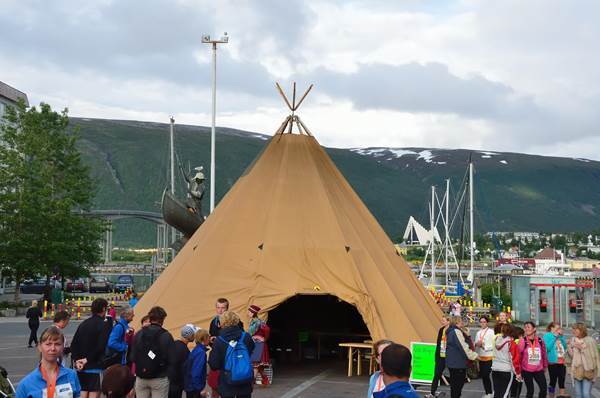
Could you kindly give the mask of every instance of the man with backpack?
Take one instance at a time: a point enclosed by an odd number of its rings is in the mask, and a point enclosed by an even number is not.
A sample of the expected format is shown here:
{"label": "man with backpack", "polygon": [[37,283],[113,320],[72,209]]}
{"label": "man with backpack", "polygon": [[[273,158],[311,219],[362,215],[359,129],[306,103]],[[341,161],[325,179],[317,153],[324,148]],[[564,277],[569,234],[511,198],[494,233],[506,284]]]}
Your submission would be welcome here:
{"label": "man with backpack", "polygon": [[141,329],[135,336],[131,352],[131,356],[136,365],[136,381],[135,386],[136,398],[167,398],[169,393],[169,382],[168,375],[170,366],[176,366],[171,356],[173,351],[174,340],[170,333],[162,327],[167,314],[162,307],[156,306],[151,308],[148,314],[150,325]]}
{"label": "man with backpack", "polygon": [[97,298],[92,302],[91,307],[92,316],[82,322],[78,327],[73,337],[71,344],[71,353],[72,359],[78,372],[78,376],[81,387],[81,398],[99,398],[101,389],[100,378],[103,368],[102,362],[111,326],[105,319],[108,302],[102,298]]}
{"label": "man with backpack", "polygon": [[219,318],[221,329],[218,338],[214,339],[212,351],[209,358],[209,364],[212,370],[220,370],[218,386],[218,392],[222,398],[247,398],[251,397],[253,385],[253,368],[250,359],[250,354],[254,349],[254,343],[250,335],[239,328],[240,320],[239,316],[235,313],[231,311],[226,311]]}
{"label": "man with backpack", "polygon": [[116,364],[127,365],[127,356],[128,346],[126,339],[129,328],[129,323],[134,319],[134,311],[132,307],[124,307],[120,312],[120,319],[115,322],[108,340],[106,355],[107,360],[106,367]]}

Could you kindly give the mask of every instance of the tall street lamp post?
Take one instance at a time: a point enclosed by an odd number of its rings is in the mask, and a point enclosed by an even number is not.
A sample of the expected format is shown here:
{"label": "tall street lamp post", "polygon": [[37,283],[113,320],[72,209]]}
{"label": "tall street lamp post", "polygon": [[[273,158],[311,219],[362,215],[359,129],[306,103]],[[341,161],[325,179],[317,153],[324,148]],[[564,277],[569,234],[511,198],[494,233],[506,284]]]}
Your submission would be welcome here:
{"label": "tall street lamp post", "polygon": [[214,210],[215,200],[215,134],[216,112],[216,64],[217,44],[227,44],[229,38],[226,31],[220,39],[211,39],[210,35],[204,35],[202,38],[202,43],[212,44],[212,64],[213,68],[212,79],[212,116],[211,139],[211,155],[210,178],[210,214]]}

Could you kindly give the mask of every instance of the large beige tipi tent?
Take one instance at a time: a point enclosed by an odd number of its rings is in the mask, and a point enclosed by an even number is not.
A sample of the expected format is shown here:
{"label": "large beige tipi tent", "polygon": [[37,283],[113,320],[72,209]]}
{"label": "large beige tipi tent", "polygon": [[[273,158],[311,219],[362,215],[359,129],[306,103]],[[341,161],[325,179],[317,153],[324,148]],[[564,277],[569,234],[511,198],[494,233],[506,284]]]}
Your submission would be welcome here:
{"label": "large beige tipi tent", "polygon": [[[440,310],[400,256],[384,231],[317,141],[295,115],[290,115],[263,150],[230,190],[173,261],[144,295],[135,308],[138,318],[154,305],[161,305],[169,313],[164,326],[176,335],[180,327],[189,322],[206,328],[214,315],[214,303],[218,297],[227,297],[231,303],[231,309],[245,317],[247,305],[256,304],[268,312],[294,295],[331,294],[356,307],[363,319],[373,339],[390,338],[403,343],[414,341],[434,341],[441,317]],[[292,134],[289,126],[296,122],[301,134]]]}

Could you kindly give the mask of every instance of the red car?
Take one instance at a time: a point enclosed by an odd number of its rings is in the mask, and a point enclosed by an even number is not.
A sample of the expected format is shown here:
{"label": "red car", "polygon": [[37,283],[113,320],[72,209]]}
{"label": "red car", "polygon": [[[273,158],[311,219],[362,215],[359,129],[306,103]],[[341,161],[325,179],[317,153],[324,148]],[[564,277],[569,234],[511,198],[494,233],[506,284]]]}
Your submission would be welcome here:
{"label": "red car", "polygon": [[87,290],[85,281],[82,279],[78,279],[74,280],[68,280],[66,283],[65,291],[70,292],[74,292],[78,291],[80,292],[84,292]]}

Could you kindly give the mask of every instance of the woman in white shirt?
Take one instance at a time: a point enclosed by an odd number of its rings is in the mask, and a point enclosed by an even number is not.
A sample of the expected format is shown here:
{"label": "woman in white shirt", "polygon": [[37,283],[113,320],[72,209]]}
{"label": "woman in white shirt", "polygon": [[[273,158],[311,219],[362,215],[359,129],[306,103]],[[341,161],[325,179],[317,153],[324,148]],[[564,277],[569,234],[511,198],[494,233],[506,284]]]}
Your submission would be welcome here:
{"label": "woman in white shirt", "polygon": [[485,392],[484,398],[492,398],[493,394],[491,376],[492,361],[494,354],[494,333],[493,329],[489,328],[487,317],[483,316],[479,319],[480,325],[480,330],[477,332],[474,344],[478,357],[480,372],[480,374]]}

